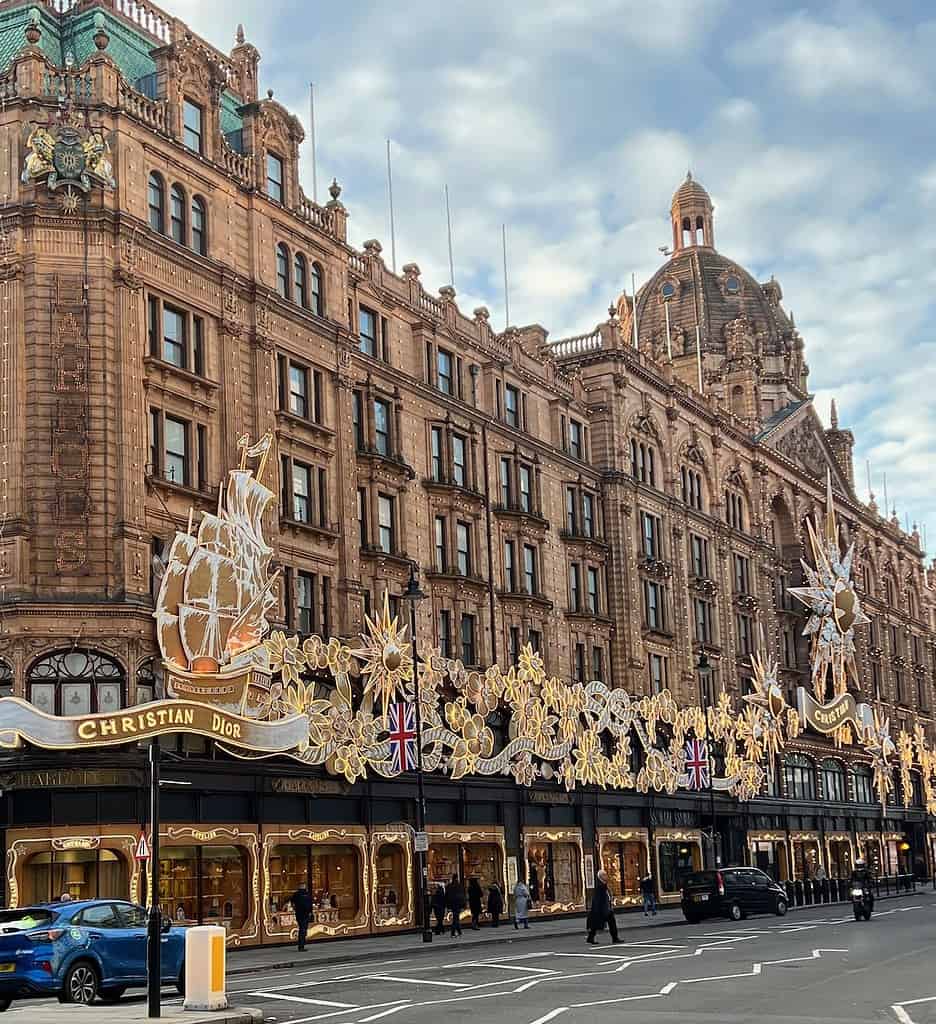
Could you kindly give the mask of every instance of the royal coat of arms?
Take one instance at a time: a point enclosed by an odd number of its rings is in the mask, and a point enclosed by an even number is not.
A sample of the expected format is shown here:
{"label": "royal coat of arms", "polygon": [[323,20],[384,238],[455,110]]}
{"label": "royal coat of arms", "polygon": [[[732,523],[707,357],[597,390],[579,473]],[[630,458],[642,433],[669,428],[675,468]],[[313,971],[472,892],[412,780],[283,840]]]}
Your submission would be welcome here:
{"label": "royal coat of arms", "polygon": [[111,146],[112,138],[99,129],[80,129],[71,124],[44,125],[33,122],[24,125],[23,131],[26,154],[21,180],[26,185],[45,182],[51,192],[62,186],[88,194],[95,184],[112,190],[116,185],[113,170]]}

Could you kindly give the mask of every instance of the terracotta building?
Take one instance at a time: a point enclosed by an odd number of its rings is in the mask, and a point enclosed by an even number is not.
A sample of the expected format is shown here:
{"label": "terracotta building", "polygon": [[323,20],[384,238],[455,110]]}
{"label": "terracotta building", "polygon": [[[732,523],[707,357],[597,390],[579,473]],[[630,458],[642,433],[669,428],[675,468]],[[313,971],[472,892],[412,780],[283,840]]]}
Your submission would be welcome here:
{"label": "terracotta building", "polygon": [[[278,515],[266,527],[282,577],[278,626],[303,634],[353,636],[388,594],[393,609],[415,562],[431,599],[420,606],[419,635],[467,665],[512,664],[526,642],[542,652],[548,673],[650,693],[668,687],[681,703],[746,691],[750,653],[765,646],[780,659],[789,695],[810,680],[804,611],[787,591],[801,582],[806,519],[822,513],[828,473],[871,627],[859,634],[860,695],[909,731],[919,722],[932,739],[935,610],[919,537],[855,495],[850,431],[821,424],[810,397],[804,347],[775,280],[761,283],[715,248],[715,214],[708,193],[689,176],[672,197],[673,253],[635,298],[625,294],[591,335],[552,342],[540,326],[497,328],[486,308],[463,313],[451,287],[427,292],[415,263],[393,275],[375,239],[353,248],[340,185],[320,207],[300,187],[301,122],[259,85],[260,55],[238,27],[233,49],[223,53],[156,5],[136,0],[0,0],[0,194],[0,687],[55,715],[114,710],[162,695],[152,602],[172,534],[194,513],[212,509],[242,437],[274,432]],[[166,890],[164,910],[183,921],[223,916],[236,943],[287,939],[291,925],[279,918],[285,889],[300,876],[350,868],[357,877],[325,935],[413,925],[408,838],[414,788],[407,780],[349,786],[287,766],[244,766],[192,736],[177,738],[178,768],[195,786],[167,796],[167,877],[185,880],[216,870],[224,891]],[[542,905],[569,911],[584,901],[584,849],[605,860],[626,904],[649,855],[669,884],[699,859],[706,808],[698,798],[526,791],[506,781],[432,782],[429,810],[440,873],[454,864],[506,880],[510,857],[558,879],[564,865],[567,893]],[[143,753],[133,747],[80,762],[30,749],[1,759],[8,899],[35,900],[66,887],[141,896],[138,870],[128,853],[144,815]],[[882,816],[865,791],[866,758],[805,733],[771,794],[743,809],[718,797],[721,854],[803,880],[820,860],[840,875],[866,841],[882,872],[929,870],[933,851],[919,793]],[[85,139],[90,185],[69,183],[35,126]]]}

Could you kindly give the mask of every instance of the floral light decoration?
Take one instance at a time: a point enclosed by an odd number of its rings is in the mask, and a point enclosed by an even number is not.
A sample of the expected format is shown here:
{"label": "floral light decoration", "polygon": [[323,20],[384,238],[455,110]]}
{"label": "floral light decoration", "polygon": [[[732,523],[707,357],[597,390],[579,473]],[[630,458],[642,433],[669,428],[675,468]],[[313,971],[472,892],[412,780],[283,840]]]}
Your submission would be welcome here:
{"label": "floral light decoration", "polygon": [[890,720],[875,709],[873,729],[870,736],[866,738],[866,752],[870,755],[874,783],[882,806],[882,810],[886,811],[887,798],[893,790],[893,778],[890,760],[896,751],[896,747],[890,736]]}

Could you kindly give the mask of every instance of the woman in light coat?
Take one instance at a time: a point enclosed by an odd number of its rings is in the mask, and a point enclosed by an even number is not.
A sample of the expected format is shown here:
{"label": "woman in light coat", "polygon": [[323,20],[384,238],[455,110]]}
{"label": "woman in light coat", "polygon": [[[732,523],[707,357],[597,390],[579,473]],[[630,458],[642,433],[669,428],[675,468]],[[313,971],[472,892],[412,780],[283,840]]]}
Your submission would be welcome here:
{"label": "woman in light coat", "polygon": [[521,922],[525,929],[529,929],[528,917],[529,907],[531,900],[531,896],[530,891],[527,886],[523,881],[518,879],[513,891],[515,902],[515,918],[514,925],[515,929],[519,929]]}

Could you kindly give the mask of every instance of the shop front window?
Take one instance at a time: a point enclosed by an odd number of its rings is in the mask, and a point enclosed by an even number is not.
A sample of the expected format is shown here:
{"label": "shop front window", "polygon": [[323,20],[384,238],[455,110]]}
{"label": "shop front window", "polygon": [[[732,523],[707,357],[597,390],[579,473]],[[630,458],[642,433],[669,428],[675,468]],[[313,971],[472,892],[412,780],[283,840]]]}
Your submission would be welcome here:
{"label": "shop front window", "polygon": [[116,852],[105,849],[92,850],[57,850],[35,854],[25,863],[22,904],[56,901],[66,894],[73,899],[117,898],[129,899],[128,863]]}
{"label": "shop front window", "polygon": [[283,923],[294,924],[289,900],[301,885],[308,889],[313,901],[313,922],[318,923],[337,923],[353,921],[360,912],[359,881],[362,876],[358,850],[353,845],[333,844],[285,845],[274,847],[269,863],[271,912],[284,915]]}
{"label": "shop front window", "polygon": [[248,916],[247,860],[245,851],[239,847],[207,846],[161,847],[160,854],[160,909],[177,924],[192,925],[212,924],[223,926],[229,932],[242,928]]}
{"label": "shop front window", "polygon": [[866,838],[863,844],[864,858],[873,876],[878,877],[883,874],[882,867],[881,852],[880,841],[876,838]]}
{"label": "shop front window", "polygon": [[808,839],[804,840],[796,840],[792,843],[793,855],[794,877],[798,880],[810,880],[815,877],[815,873],[820,863],[820,856],[818,839]]}
{"label": "shop front window", "polygon": [[438,884],[448,885],[454,875],[458,875],[466,886],[471,877],[476,877],[484,891],[496,882],[502,886],[502,864],[500,847],[494,844],[478,843],[444,843],[430,845],[428,870],[431,887]]}
{"label": "shop front window", "polygon": [[846,879],[850,878],[852,867],[852,858],[851,843],[847,840],[834,839],[829,841],[829,874],[831,878]]}
{"label": "shop front window", "polygon": [[751,844],[753,865],[777,881],[784,881],[790,878],[786,845],[785,841],[759,840]]}
{"label": "shop front window", "polygon": [[686,875],[699,868],[701,864],[700,847],[694,843],[671,841],[662,841],[658,847],[659,871],[659,883],[661,893],[679,893]]}
{"label": "shop front window", "polygon": [[375,919],[377,924],[402,917],[404,912],[406,887],[404,851],[400,844],[384,844],[379,847],[375,861],[376,883],[376,896]]}
{"label": "shop front window", "polygon": [[639,842],[613,842],[604,844],[602,851],[602,865],[608,876],[608,884],[613,896],[621,899],[639,896],[639,881],[647,872],[647,857],[645,845]]}
{"label": "shop front window", "polygon": [[528,865],[527,883],[534,902],[577,904],[582,901],[582,889],[579,848],[576,844],[556,842],[541,842],[529,845],[527,853]]}

